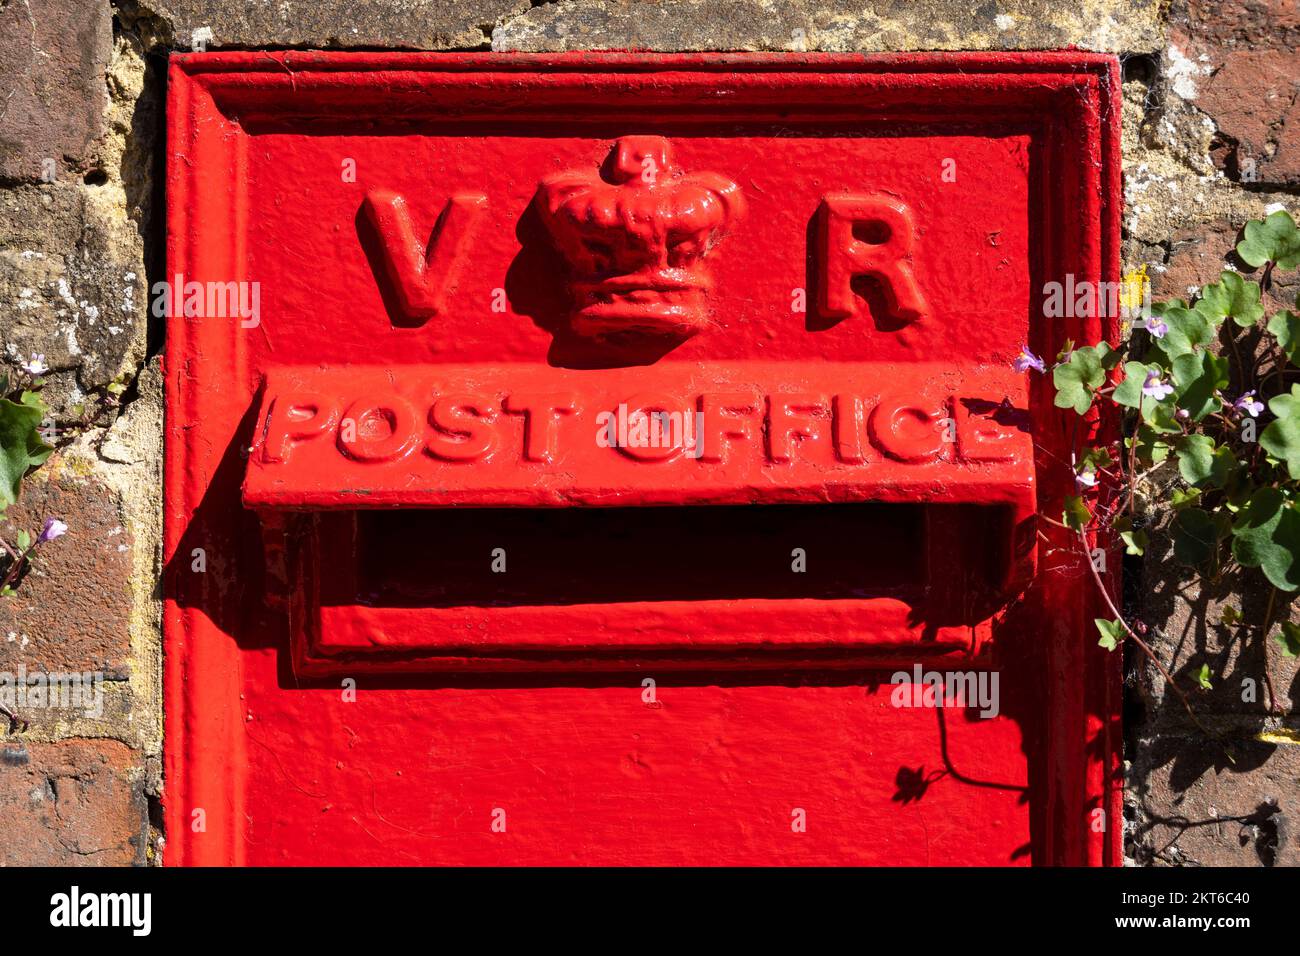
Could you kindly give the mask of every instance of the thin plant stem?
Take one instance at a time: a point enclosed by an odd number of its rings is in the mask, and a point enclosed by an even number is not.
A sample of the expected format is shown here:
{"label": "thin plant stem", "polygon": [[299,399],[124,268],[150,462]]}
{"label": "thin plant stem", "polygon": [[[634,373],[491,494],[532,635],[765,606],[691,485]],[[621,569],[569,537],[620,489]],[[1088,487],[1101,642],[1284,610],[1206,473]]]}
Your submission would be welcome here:
{"label": "thin plant stem", "polygon": [[4,578],[0,583],[0,591],[11,585],[24,566],[30,563],[29,556],[36,546],[38,542],[34,542],[19,554],[15,555],[14,560]]}

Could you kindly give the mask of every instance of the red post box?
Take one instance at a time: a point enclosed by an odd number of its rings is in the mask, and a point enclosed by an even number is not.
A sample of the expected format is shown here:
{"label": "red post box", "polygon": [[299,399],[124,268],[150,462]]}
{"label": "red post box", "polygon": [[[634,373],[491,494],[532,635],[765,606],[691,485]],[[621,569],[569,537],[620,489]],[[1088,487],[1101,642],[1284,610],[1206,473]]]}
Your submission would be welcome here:
{"label": "red post box", "polygon": [[1104,316],[1044,317],[1044,283],[1118,279],[1117,71],[1113,58],[1085,54],[860,56],[445,55],[287,53],[175,56],[169,97],[169,275],[177,285],[168,327],[166,860],[170,863],[645,863],[1097,864],[1115,862],[1119,844],[1116,673],[1091,636],[1091,586],[1039,513],[1071,487],[1070,434],[1043,381],[1011,367],[1023,344],[1044,355],[1112,333]]}

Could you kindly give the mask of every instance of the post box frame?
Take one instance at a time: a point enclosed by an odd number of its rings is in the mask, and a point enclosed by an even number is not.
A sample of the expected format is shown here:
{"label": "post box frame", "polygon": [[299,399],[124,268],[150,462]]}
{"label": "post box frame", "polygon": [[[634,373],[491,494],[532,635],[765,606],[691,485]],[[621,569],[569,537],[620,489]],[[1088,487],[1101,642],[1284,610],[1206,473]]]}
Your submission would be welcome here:
{"label": "post box frame", "polygon": [[[1071,272],[1094,281],[1119,280],[1119,63],[1113,57],[1086,53],[834,55],[576,53],[560,55],[325,53],[303,51],[176,55],[171,60],[168,97],[167,274],[241,276],[248,208],[243,191],[249,139],[243,124],[272,117],[282,122],[389,109],[417,117],[432,104],[452,103],[465,116],[517,112],[616,116],[635,95],[671,109],[689,105],[701,123],[726,114],[728,101],[718,91],[742,92],[753,111],[775,110],[816,99],[824,110],[869,111],[907,121],[958,109],[976,115],[1016,115],[1034,123],[1044,168],[1039,202],[1055,229],[1041,237],[1045,273]],[[245,355],[246,329],[174,315],[168,321],[166,359],[165,590],[166,822],[168,864],[238,865],[244,858],[242,795],[245,741],[240,693],[240,647],[230,634],[244,588],[260,586],[245,547],[220,525],[223,509],[237,509],[243,462],[227,452],[258,387]],[[1039,862],[1078,865],[1116,864],[1120,861],[1119,656],[1099,652],[1092,629],[1094,597],[1076,580],[1046,587],[1043,673],[1050,675],[1040,772],[1046,775]],[[1061,337],[1089,343],[1115,337],[1113,319],[1057,319],[1064,327],[1034,327],[1029,345],[1044,353]],[[1040,503],[1059,499],[1070,477],[1049,462],[1040,462]],[[186,574],[195,542],[203,542],[217,574]],[[190,840],[191,809],[216,806],[203,840]],[[1071,425],[1062,413],[1039,419],[1044,435],[1061,437]],[[1033,382],[1035,409],[1051,407],[1048,382]],[[1092,811],[1103,811],[1104,827],[1095,827]]]}

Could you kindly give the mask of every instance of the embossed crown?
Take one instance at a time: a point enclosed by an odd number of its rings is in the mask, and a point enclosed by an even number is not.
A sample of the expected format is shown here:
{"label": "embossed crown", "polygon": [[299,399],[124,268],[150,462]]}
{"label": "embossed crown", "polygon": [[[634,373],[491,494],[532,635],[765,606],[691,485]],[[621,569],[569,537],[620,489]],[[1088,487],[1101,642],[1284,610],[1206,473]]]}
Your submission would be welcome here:
{"label": "embossed crown", "polygon": [[673,162],[670,143],[660,136],[628,136],[619,138],[602,170],[566,171],[542,180],[536,200],[542,220],[568,265],[572,306],[571,327],[576,335],[601,341],[616,341],[643,336],[690,337],[709,325],[707,299],[712,283],[705,259],[730,225],[744,214],[744,201],[737,183],[711,172],[682,173]]}

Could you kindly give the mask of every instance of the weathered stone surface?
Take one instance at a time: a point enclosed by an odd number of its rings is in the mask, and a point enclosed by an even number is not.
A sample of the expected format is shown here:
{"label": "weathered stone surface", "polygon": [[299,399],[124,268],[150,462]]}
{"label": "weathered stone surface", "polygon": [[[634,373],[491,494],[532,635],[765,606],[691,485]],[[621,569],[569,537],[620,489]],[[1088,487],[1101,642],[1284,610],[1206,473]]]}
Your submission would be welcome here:
{"label": "weathered stone surface", "polygon": [[1300,838],[1294,822],[1300,818],[1300,746],[1246,740],[1234,741],[1235,765],[1219,759],[1203,739],[1168,736],[1140,741],[1130,778],[1135,780],[1126,823],[1130,847],[1138,864],[1226,866],[1300,866]]}
{"label": "weathered stone surface", "polygon": [[973,7],[958,0],[877,0],[870,2],[787,0],[667,0],[663,2],[629,2],[625,0],[563,0],[559,3],[531,4],[525,0],[485,0],[472,4],[446,0],[379,0],[243,5],[215,0],[143,0],[122,5],[125,22],[137,27],[148,45],[190,49],[197,39],[209,48],[240,46],[386,47],[433,49],[481,47],[490,33],[494,49],[543,50],[617,48],[668,50],[703,49],[804,49],[849,50],[1082,48],[1117,51],[1155,51],[1161,41],[1160,0],[1021,0]]}
{"label": "weathered stone surface", "polygon": [[108,0],[87,0],[74,4],[59,0],[13,0],[0,6],[0,144],[0,179],[32,181],[47,179],[45,162],[52,159],[54,173],[82,169],[88,150],[101,131],[107,95],[104,74],[112,48],[111,14]]}
{"label": "weathered stone surface", "polygon": [[101,93],[109,92],[103,132],[87,155],[94,175],[83,178],[63,169],[57,181],[0,190],[0,361],[14,367],[39,354],[51,370],[44,396],[58,420],[81,418],[76,407],[97,404],[93,392],[120,376],[128,379],[144,356],[147,337],[147,290],[143,232],[150,228],[155,157],[153,147],[160,118],[157,90],[145,91],[145,63],[139,52],[124,40],[113,49],[106,73],[96,78]]}
{"label": "weathered stone surface", "polygon": [[0,342],[5,352],[0,358],[14,366],[39,353],[50,369],[76,373],[63,393],[69,406],[83,399],[71,385],[84,391],[110,382],[131,360],[144,354],[145,330],[141,324],[146,292],[135,232],[128,222],[112,220],[112,205],[106,209],[89,193],[96,188],[67,183],[52,183],[0,191]]}
{"label": "weathered stone surface", "polygon": [[[143,367],[128,402],[106,432],[88,432],[63,453],[69,461],[67,471],[90,470],[107,488],[106,496],[115,499],[131,546],[127,552],[118,552],[130,559],[130,569],[124,585],[132,600],[129,628],[131,662],[129,680],[122,693],[129,695],[129,722],[95,730],[97,735],[119,738],[141,748],[149,759],[156,761],[162,753],[162,713],[161,588],[162,532],[163,394],[160,362],[156,357]],[[111,694],[106,694],[106,709],[113,704]]]}
{"label": "weathered stone surface", "polygon": [[144,769],[139,753],[113,740],[69,740],[52,743],[27,743],[8,739],[0,744],[0,817],[5,821],[0,842],[0,864],[8,866],[122,866],[146,862],[147,804],[143,791]]}
{"label": "weathered stone surface", "polygon": [[634,2],[624,0],[564,0],[539,6],[498,26],[491,35],[494,50],[551,51],[585,49],[851,51],[1049,49],[1071,46],[1102,51],[1154,51],[1162,38],[1159,0],[1012,0],[1008,2],[974,4],[960,0],[657,0]]}
{"label": "weathered stone surface", "polygon": [[11,507],[0,522],[0,535],[12,547],[21,528],[36,536],[48,516],[60,517],[69,527],[67,534],[38,548],[34,568],[18,583],[15,595],[0,599],[0,670],[14,672],[20,662],[29,671],[102,671],[111,676],[124,676],[130,669],[131,559],[132,535],[123,525],[115,495],[98,480],[64,475],[41,481],[46,474],[58,475],[60,464],[57,459],[24,483],[19,503]]}
{"label": "weathered stone surface", "polygon": [[232,3],[227,0],[143,0],[126,5],[123,15],[128,23],[138,28],[148,47],[162,45],[187,50],[204,44],[208,49],[245,46],[360,47],[383,47],[425,49],[471,48],[484,46],[493,25],[505,17],[529,10],[529,0],[476,0],[472,4],[455,0],[290,0],[274,3]]}

